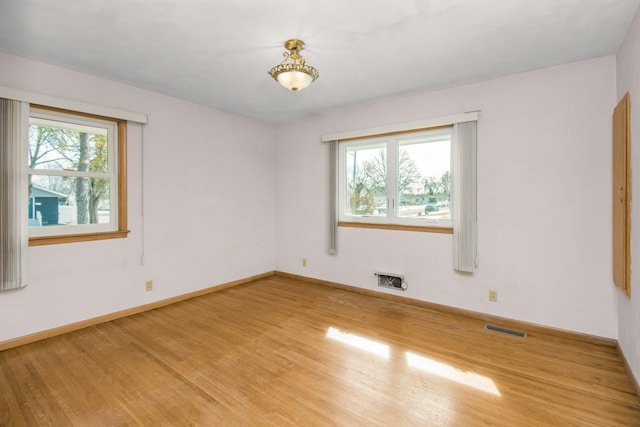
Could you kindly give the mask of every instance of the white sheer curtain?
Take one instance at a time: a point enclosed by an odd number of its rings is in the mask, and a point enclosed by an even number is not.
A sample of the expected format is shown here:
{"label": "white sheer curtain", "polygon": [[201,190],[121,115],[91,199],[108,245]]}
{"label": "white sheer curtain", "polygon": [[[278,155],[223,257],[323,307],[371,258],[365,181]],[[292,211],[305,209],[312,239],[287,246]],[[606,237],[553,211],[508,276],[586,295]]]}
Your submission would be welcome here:
{"label": "white sheer curtain", "polygon": [[452,210],[453,232],[453,266],[456,271],[473,273],[477,262],[477,216],[476,212],[477,188],[476,182],[477,134],[477,121],[469,121],[455,124],[454,128],[452,152]]}
{"label": "white sheer curtain", "polygon": [[18,101],[0,98],[0,291],[20,288],[26,286],[26,270],[28,242],[27,217],[27,182],[23,166],[26,161],[26,134],[28,123],[28,104]]}

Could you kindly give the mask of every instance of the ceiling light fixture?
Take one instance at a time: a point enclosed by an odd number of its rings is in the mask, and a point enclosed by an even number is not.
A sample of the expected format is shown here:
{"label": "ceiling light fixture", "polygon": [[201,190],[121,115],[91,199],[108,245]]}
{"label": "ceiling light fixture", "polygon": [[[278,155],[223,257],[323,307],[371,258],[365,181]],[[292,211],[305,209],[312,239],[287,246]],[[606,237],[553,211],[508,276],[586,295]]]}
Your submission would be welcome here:
{"label": "ceiling light fixture", "polygon": [[274,67],[268,72],[271,77],[276,80],[284,87],[292,91],[296,91],[304,89],[314,81],[319,78],[319,73],[315,68],[305,64],[305,60],[299,53],[306,47],[303,41],[295,39],[291,39],[286,41],[284,45],[288,52],[283,53],[284,58],[282,62]]}

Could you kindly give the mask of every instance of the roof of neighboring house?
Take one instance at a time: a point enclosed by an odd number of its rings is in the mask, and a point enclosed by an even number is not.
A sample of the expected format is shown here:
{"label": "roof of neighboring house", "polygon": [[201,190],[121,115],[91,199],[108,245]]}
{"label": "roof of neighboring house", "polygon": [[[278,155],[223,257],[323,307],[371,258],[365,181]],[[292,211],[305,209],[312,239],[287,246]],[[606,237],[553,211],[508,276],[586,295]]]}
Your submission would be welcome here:
{"label": "roof of neighboring house", "polygon": [[66,200],[68,196],[64,194],[35,185],[32,185],[31,193],[30,197],[56,197],[60,199]]}

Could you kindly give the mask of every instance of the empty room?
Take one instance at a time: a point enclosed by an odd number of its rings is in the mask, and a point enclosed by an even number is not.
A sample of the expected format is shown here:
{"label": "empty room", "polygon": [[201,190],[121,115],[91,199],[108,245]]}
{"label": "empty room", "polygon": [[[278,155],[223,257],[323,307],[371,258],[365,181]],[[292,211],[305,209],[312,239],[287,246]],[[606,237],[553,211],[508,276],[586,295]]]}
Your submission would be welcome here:
{"label": "empty room", "polygon": [[640,210],[632,208],[640,193],[640,31],[639,0],[354,0],[317,2],[285,0],[0,0],[0,426],[545,426],[640,426],[640,256]]}

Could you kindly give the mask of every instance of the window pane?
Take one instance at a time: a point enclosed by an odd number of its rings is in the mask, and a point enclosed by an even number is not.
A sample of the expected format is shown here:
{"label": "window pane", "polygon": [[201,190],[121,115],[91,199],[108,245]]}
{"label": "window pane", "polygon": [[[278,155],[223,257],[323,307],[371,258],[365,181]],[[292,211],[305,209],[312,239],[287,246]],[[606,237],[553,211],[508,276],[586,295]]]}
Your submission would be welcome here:
{"label": "window pane", "polygon": [[74,178],[57,176],[37,175],[29,175],[29,206],[28,211],[30,227],[85,224],[108,224],[111,218],[109,197],[110,199],[111,184],[109,179],[97,178]]}
{"label": "window pane", "polygon": [[355,216],[386,216],[387,210],[386,180],[387,176],[386,165],[386,152],[385,145],[379,145],[360,147],[351,147],[346,149],[345,157],[346,177],[346,215]]}
{"label": "window pane", "polygon": [[33,169],[80,171],[84,171],[104,173],[108,173],[108,157],[107,128],[83,125],[61,121],[31,117],[29,128],[29,167]]}
{"label": "window pane", "polygon": [[446,133],[424,139],[404,141],[399,143],[398,168],[398,198],[400,202],[398,208],[398,216],[405,218],[426,217],[430,219],[450,219],[450,134]]}

